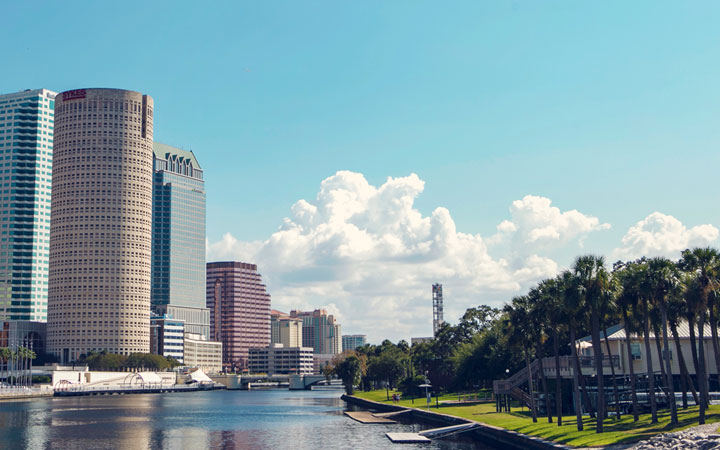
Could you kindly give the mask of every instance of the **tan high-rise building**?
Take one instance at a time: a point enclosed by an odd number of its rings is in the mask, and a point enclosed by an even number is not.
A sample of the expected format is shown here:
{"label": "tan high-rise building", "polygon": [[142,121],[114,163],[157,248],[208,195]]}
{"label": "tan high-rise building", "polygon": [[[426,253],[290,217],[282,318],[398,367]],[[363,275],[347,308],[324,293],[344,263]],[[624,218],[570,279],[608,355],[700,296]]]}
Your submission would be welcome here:
{"label": "tan high-rise building", "polygon": [[48,350],[65,362],[75,361],[80,355],[94,350],[122,354],[150,351],[150,314],[153,147],[153,98],[137,92],[115,89],[80,89],[61,93],[55,98],[55,122],[50,243],[48,307]]}
{"label": "tan high-rise building", "polygon": [[275,310],[271,310],[271,344],[282,344],[285,348],[302,347],[302,319],[297,318],[293,318],[282,312]]}

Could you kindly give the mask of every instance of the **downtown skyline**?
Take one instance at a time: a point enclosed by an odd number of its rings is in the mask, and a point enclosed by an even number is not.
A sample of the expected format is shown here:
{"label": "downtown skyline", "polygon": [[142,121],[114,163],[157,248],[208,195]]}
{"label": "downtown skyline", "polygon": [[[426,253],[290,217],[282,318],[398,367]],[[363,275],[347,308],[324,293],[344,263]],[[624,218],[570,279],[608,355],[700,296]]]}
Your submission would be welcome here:
{"label": "downtown skyline", "polygon": [[[259,264],[276,310],[324,308],[338,316],[346,333],[365,333],[371,342],[430,335],[432,327],[431,284],[442,283],[445,290],[445,319],[454,323],[466,308],[483,304],[499,306],[544,277],[552,276],[581,252],[605,255],[609,263],[642,255],[677,257],[684,247],[717,244],[720,215],[715,192],[720,91],[715,83],[720,67],[714,57],[720,33],[712,24],[718,12],[716,4],[674,5],[663,10],[649,8],[649,3],[622,6],[622,14],[613,14],[607,5],[475,5],[467,3],[444,10],[430,3],[395,3],[391,5],[230,6],[212,12],[185,6],[172,12],[162,3],[136,19],[159,30],[141,38],[121,31],[130,13],[92,4],[51,5],[31,15],[26,5],[6,5],[11,23],[0,34],[23,44],[5,50],[1,93],[44,88],[59,92],[80,86],[132,89],[151,94],[158,104],[155,139],[202,154],[207,189],[208,261],[236,260]],[[73,19],[87,26],[63,31],[64,50],[46,53],[42,43],[58,33],[52,25]],[[92,51],[95,57],[82,62],[71,55]],[[39,22],[30,31],[27,16]]]}

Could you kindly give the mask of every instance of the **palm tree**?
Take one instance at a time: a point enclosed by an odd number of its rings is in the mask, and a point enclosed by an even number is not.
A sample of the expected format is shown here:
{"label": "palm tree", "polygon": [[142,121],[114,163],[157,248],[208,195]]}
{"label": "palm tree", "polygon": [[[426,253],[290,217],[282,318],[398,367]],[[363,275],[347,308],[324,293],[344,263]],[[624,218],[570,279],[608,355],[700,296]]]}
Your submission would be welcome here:
{"label": "palm tree", "polygon": [[652,287],[648,280],[649,279],[647,262],[644,258],[639,261],[638,269],[640,270],[639,278],[640,301],[641,299],[643,337],[645,349],[647,375],[648,381],[648,394],[650,402],[651,412],[651,423],[658,423],[657,408],[657,402],[655,390],[655,378],[650,343],[650,299]]}
{"label": "palm tree", "polygon": [[697,293],[698,302],[696,312],[698,316],[698,361],[699,365],[698,380],[701,400],[699,418],[699,423],[704,425],[706,408],[708,404],[708,387],[704,351],[704,332],[705,318],[710,292],[714,290],[718,285],[720,273],[720,255],[716,249],[708,247],[682,251],[680,266],[685,271],[692,274],[694,279],[691,286]]}
{"label": "palm tree", "polygon": [[530,303],[527,296],[514,297],[511,304],[505,306],[504,310],[508,314],[510,334],[510,341],[521,348],[525,357],[528,382],[528,389],[531,412],[533,422],[537,422],[537,415],[533,387],[532,372],[530,362],[530,351],[534,334],[531,330],[532,326],[530,318]]}
{"label": "palm tree", "polygon": [[609,299],[608,292],[610,288],[609,274],[606,270],[603,257],[591,255],[577,257],[573,266],[573,271],[578,280],[581,287],[581,294],[585,304],[590,309],[590,317],[591,333],[597,383],[597,404],[596,433],[602,433],[606,407],[605,403],[603,359],[600,337],[600,325],[601,313],[605,308],[605,304]]}
{"label": "palm tree", "polygon": [[[573,363],[573,373],[574,407],[576,415],[576,423],[578,432],[583,430],[581,398],[579,385],[583,377],[580,367],[576,344],[576,340],[577,320],[580,315],[582,307],[579,292],[578,281],[570,271],[564,271],[558,278],[559,288],[562,294],[562,301],[567,320],[569,332],[571,352]],[[587,394],[584,392],[586,399]]]}
{"label": "palm tree", "polygon": [[720,345],[718,339],[718,333],[717,328],[718,318],[716,314],[717,300],[718,292],[714,290],[709,293],[708,300],[708,306],[709,320],[712,340],[712,344],[716,367],[718,384],[720,385]]}
{"label": "palm tree", "polygon": [[621,289],[617,299],[617,303],[621,314],[622,322],[625,333],[625,341],[628,358],[628,365],[630,376],[630,383],[633,413],[633,419],[636,423],[639,419],[639,410],[637,398],[636,383],[636,377],[634,371],[634,362],[632,353],[631,334],[636,333],[636,322],[631,320],[636,314],[639,300],[638,285],[637,281],[638,275],[637,264],[630,262],[623,264],[621,263],[615,266],[615,272],[618,276]]}
{"label": "palm tree", "polygon": [[37,354],[31,349],[27,350],[28,372],[28,386],[32,386],[33,382],[32,381],[32,361],[37,358]]}
{"label": "palm tree", "polygon": [[687,396],[688,387],[691,392],[696,405],[699,405],[699,399],[693,382],[688,371],[677,328],[681,318],[686,316],[687,305],[682,296],[681,284],[676,289],[672,291],[670,296],[668,297],[667,306],[668,324],[670,328],[677,351],[678,363],[681,371],[682,393],[683,409],[687,409],[688,405]]}
{"label": "palm tree", "polygon": [[610,364],[612,380],[613,380],[613,389],[614,403],[616,407],[616,418],[620,420],[621,414],[619,392],[614,364],[613,360],[613,356],[610,345],[608,333],[608,319],[614,319],[614,302],[616,287],[616,282],[611,279],[612,290],[607,292],[605,295],[609,295],[610,299],[602,303],[604,307],[601,311],[601,322],[606,349]]}
{"label": "palm tree", "polygon": [[564,306],[564,297],[562,291],[562,281],[560,275],[554,279],[546,280],[541,283],[540,288],[548,309],[551,313],[547,314],[547,323],[551,331],[553,339],[553,348],[555,368],[555,386],[556,390],[555,395],[555,411],[558,426],[562,426],[562,381],[560,369],[559,340],[560,329],[567,323],[566,317],[567,315]]}
{"label": "palm tree", "polygon": [[0,361],[4,365],[3,370],[0,374],[5,381],[5,383],[9,384],[9,363],[12,353],[10,349],[6,347],[0,349]]}
{"label": "palm tree", "polygon": [[528,295],[529,304],[530,308],[529,313],[529,319],[534,331],[535,353],[535,357],[539,364],[540,370],[540,375],[546,407],[546,412],[548,423],[552,423],[552,415],[551,406],[549,400],[549,394],[546,376],[542,362],[543,355],[542,352],[542,347],[544,340],[544,331],[547,326],[549,311],[544,297],[539,287],[531,289]]}
{"label": "palm tree", "polygon": [[[653,303],[660,310],[661,316],[661,324],[664,353],[658,353],[659,358],[662,354],[665,361],[665,377],[671,415],[671,423],[674,425],[678,423],[677,410],[675,399],[672,370],[669,352],[667,302],[666,298],[679,284],[679,273],[674,263],[665,258],[653,258],[648,261],[648,281],[650,286]],[[659,342],[660,336],[656,332],[656,342]]]}

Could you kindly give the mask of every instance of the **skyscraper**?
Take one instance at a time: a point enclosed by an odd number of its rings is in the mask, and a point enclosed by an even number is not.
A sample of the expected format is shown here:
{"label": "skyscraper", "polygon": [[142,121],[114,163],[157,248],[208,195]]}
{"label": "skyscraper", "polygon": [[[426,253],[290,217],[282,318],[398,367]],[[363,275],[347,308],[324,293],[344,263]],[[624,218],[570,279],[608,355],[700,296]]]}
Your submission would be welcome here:
{"label": "skyscraper", "polygon": [[326,311],[322,309],[311,311],[303,311],[291,310],[290,316],[302,319],[302,345],[305,347],[312,347],[315,354],[337,354],[343,351],[341,335],[341,325],[337,324],[334,315],[328,315]]}
{"label": "skyscraper", "polygon": [[59,357],[62,362],[75,361],[80,355],[93,350],[122,354],[149,352],[152,216],[153,98],[137,92],[115,89],[79,89],[58,94],[55,102],[54,159],[53,163],[48,314],[48,351]]}
{"label": "skyscraper", "polygon": [[297,318],[293,318],[286,314],[276,310],[271,310],[271,344],[281,344],[285,347],[302,347],[302,319]]}
{"label": "skyscraper", "polygon": [[270,320],[270,297],[255,264],[250,263],[232,262],[212,262],[207,264],[207,306],[210,310],[211,324],[211,340],[222,342],[223,366],[224,370],[246,370],[248,366],[249,349],[269,346],[271,337]]}
{"label": "skyscraper", "polygon": [[0,161],[2,169],[2,183],[0,213],[0,320],[22,320],[45,321],[47,316],[48,262],[50,223],[51,177],[53,146],[54,104],[56,93],[45,89],[35,89],[0,96]]}
{"label": "skyscraper", "polygon": [[155,142],[153,146],[154,154],[153,199],[152,276],[151,301],[153,313],[185,321],[185,331],[209,337],[209,312],[206,307],[205,290],[206,275],[205,256],[205,215],[206,195],[204,187],[203,171],[193,152]]}
{"label": "skyscraper", "polygon": [[342,345],[343,351],[348,350],[354,350],[365,345],[366,345],[366,335],[360,334],[353,335],[342,335]]}

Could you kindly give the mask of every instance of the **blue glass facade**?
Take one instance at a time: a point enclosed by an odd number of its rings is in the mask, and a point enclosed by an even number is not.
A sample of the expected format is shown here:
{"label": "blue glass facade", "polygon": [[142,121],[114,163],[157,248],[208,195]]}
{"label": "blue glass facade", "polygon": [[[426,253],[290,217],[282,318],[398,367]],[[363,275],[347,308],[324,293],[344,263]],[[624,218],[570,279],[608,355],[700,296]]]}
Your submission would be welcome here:
{"label": "blue glass facade", "polygon": [[2,175],[0,190],[0,320],[22,320],[45,321],[47,317],[48,274],[51,190],[55,93],[44,89],[36,89],[0,96],[0,168]]}
{"label": "blue glass facade", "polygon": [[205,262],[205,227],[206,195],[204,187],[203,172],[197,160],[192,152],[155,142],[154,147],[153,214],[152,264],[152,278],[151,299],[153,310],[159,314],[167,313],[167,306],[205,308],[205,285],[206,281]]}

